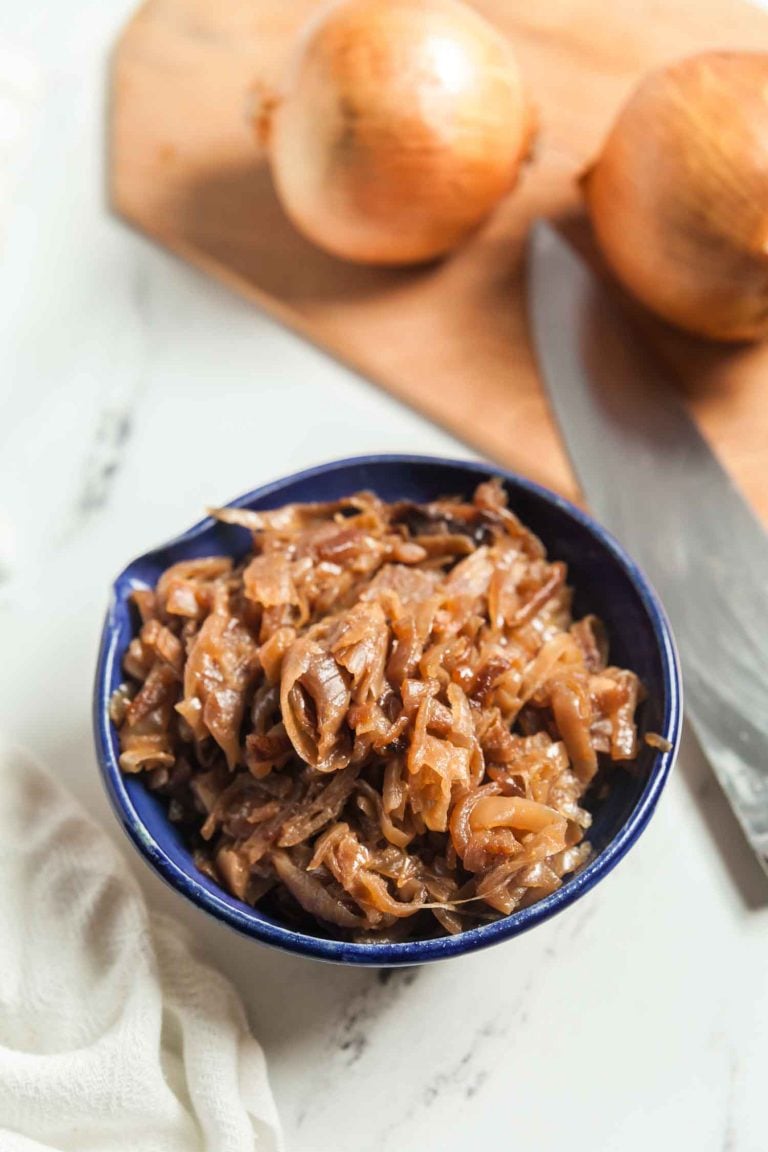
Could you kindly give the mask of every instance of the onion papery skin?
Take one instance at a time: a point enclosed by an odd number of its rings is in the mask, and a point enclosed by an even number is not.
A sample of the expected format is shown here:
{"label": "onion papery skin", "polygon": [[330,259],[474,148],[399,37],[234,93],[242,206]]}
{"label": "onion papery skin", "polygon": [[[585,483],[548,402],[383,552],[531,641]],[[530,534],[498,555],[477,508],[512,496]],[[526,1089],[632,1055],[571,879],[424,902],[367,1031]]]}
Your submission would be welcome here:
{"label": "onion papery skin", "polygon": [[685,59],[647,77],[620,113],[596,162],[581,180],[595,236],[608,265],[625,288],[645,306],[670,323],[695,334],[722,341],[754,340],[768,337],[768,53],[712,52]]}
{"label": "onion papery skin", "polygon": [[302,33],[279,94],[269,110],[267,145],[274,186],[284,209],[298,230],[326,251],[353,262],[380,265],[406,265],[432,260],[455,248],[476,229],[514,185],[533,136],[534,117],[511,44],[481,16],[456,0],[346,0],[324,10]]}

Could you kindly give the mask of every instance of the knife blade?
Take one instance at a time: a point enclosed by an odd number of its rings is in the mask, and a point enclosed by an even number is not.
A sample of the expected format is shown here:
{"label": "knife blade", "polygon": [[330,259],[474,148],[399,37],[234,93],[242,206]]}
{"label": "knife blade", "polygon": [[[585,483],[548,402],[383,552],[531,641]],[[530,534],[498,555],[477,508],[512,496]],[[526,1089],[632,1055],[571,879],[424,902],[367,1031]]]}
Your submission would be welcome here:
{"label": "knife blade", "polygon": [[594,515],[617,537],[645,570],[663,600],[675,632],[683,668],[687,715],[738,821],[767,875],[768,871],[768,537],[651,357],[631,328],[609,291],[552,227],[539,221],[532,231],[528,255],[528,302],[530,326],[537,360],[572,466]]}

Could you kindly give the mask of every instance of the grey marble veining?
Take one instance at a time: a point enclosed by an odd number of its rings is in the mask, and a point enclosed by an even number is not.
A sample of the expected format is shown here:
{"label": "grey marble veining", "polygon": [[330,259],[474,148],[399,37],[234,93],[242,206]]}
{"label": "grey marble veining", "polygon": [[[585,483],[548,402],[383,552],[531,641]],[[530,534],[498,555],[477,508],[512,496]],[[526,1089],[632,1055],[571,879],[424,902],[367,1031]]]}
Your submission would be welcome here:
{"label": "grey marble veining", "polygon": [[110,352],[110,360],[99,383],[97,410],[87,446],[82,456],[68,514],[64,516],[64,535],[81,530],[89,518],[106,509],[115,482],[129,447],[139,406],[147,383],[152,343],[152,285],[150,264],[145,251],[140,246],[133,254],[132,266],[125,270],[128,290],[127,306],[121,318],[120,329],[113,341],[108,340],[103,343]]}

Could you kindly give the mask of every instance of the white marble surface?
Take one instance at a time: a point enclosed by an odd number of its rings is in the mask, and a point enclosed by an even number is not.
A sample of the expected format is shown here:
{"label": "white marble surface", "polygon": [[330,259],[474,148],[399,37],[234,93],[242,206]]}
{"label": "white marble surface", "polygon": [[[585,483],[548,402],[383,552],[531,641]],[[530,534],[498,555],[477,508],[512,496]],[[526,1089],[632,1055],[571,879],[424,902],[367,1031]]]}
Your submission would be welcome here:
{"label": "white marble surface", "polygon": [[16,60],[24,110],[21,134],[13,145],[0,83],[0,567],[0,726],[50,763],[111,832],[152,900],[191,924],[211,957],[236,981],[266,1050],[291,1152],[458,1152],[469,1145],[553,1152],[564,1147],[611,1152],[694,1149],[698,1152],[762,1152],[768,1145],[765,1080],[768,1063],[768,889],[753,865],[699,753],[689,738],[657,816],[639,845],[605,884],[562,917],[505,946],[445,965],[390,974],[338,969],[283,956],[231,934],[164,888],[132,853],[108,809],[97,775],[91,744],[89,700],[98,633],[110,579],[128,558],[198,518],[202,509],[281,473],[353,450],[413,450],[468,455],[457,443],[110,218],[102,202],[103,86],[107,47],[131,6],[126,0],[1,0],[0,55]]}

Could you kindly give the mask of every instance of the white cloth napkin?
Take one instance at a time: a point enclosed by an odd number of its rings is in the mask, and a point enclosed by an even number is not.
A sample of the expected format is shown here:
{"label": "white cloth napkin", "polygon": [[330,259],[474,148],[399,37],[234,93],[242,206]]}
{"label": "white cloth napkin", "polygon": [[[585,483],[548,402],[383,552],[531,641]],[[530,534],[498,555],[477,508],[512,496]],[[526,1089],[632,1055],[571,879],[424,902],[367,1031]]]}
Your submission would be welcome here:
{"label": "white cloth napkin", "polygon": [[4,1152],[125,1152],[275,1152],[283,1146],[261,1048],[249,1032],[242,1006],[229,982],[198,959],[188,933],[171,919],[149,914],[139,887],[105,833],[91,821],[71,796],[25,753],[0,743],[0,1149]]}

